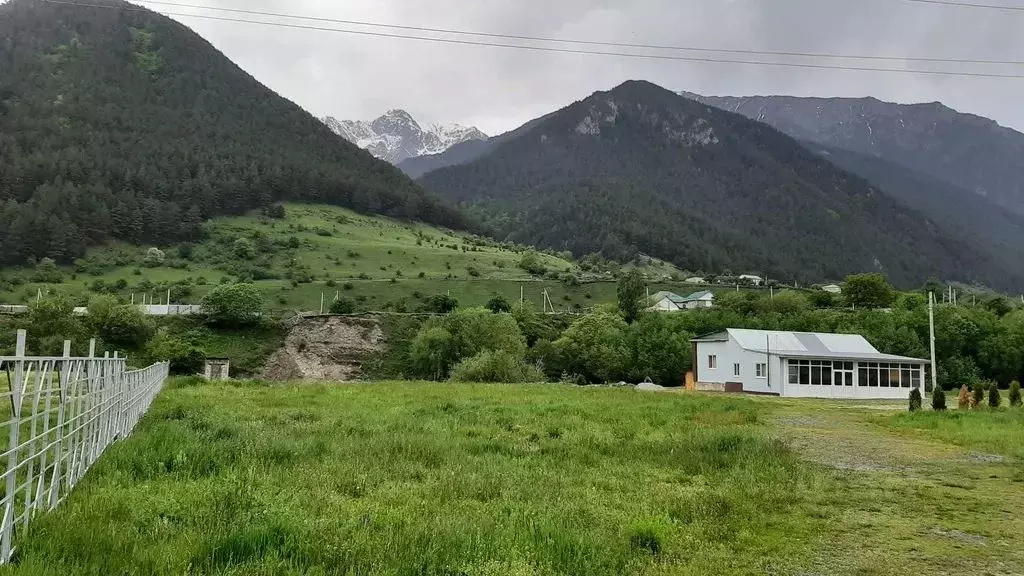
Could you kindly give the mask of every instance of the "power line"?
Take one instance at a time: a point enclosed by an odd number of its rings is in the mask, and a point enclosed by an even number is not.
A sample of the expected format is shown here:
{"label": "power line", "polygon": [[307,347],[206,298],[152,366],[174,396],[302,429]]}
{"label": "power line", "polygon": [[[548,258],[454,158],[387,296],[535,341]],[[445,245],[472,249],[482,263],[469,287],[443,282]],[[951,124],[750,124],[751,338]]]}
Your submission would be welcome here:
{"label": "power line", "polygon": [[[294,29],[331,32],[364,36],[412,40],[458,45],[492,47],[556,53],[618,57],[639,59],[704,63],[732,64],[830,70],[895,73],[942,76],[1017,79],[1024,79],[1024,75],[942,70],[906,69],[785,62],[777,62],[688,56],[630,53],[497,43],[445,38],[440,38],[389,33],[342,29],[281,22],[271,22],[228,17],[168,12],[161,13],[168,16],[260,25]],[[89,4],[64,0],[41,0],[45,3],[82,7],[144,12],[148,9],[109,5]]]}
{"label": "power line", "polygon": [[1024,11],[1024,7],[1018,6],[1011,6],[988,4],[969,2],[962,2],[950,0],[904,0],[909,2],[934,5],[958,7],[977,8],[1016,11]]}
{"label": "power line", "polygon": [[161,0],[135,0],[139,3],[270,17],[296,19],[320,22],[412,31],[438,33],[512,40],[519,40],[563,44],[572,44],[624,48],[751,55],[868,60],[1000,65],[1024,65],[1022,60],[1006,61],[979,59],[870,55],[853,55],[791,51],[776,51],[745,49],[735,49],[600,41],[507,34],[393,24],[365,21],[301,15],[234,8],[217,7]]}

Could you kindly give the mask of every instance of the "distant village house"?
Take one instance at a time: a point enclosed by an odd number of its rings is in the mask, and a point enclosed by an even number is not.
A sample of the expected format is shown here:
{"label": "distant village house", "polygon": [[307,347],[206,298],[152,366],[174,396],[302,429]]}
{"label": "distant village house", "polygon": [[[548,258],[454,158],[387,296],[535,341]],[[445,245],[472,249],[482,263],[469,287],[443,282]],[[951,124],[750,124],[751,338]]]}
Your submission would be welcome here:
{"label": "distant village house", "polygon": [[697,309],[708,308],[712,308],[714,303],[714,294],[709,291],[703,291],[694,293],[684,297],[671,292],[663,291],[653,295],[650,300],[652,304],[649,309],[653,311],[664,312],[674,312]]}

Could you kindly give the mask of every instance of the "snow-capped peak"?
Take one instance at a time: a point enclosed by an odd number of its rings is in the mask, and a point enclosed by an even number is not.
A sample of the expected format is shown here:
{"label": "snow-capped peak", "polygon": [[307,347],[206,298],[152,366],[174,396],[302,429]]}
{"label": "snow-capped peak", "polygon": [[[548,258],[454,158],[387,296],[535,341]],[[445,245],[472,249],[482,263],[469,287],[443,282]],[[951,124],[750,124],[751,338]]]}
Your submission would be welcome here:
{"label": "snow-capped peak", "polygon": [[442,153],[456,144],[472,140],[485,140],[489,137],[475,127],[467,127],[456,124],[444,125],[431,125],[424,129],[408,112],[398,109],[392,109],[373,121],[360,121],[338,120],[328,115],[321,120],[334,132],[370,152],[377,157],[395,164],[412,157]]}

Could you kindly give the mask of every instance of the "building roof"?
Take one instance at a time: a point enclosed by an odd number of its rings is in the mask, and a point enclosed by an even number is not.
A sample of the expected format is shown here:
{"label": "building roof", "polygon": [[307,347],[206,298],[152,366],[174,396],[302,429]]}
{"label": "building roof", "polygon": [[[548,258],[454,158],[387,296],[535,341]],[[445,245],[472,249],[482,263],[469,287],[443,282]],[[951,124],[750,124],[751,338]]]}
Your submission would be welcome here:
{"label": "building roof", "polygon": [[671,292],[665,291],[660,291],[651,296],[651,302],[659,302],[667,298],[672,302],[678,304],[685,303],[687,300],[683,297],[677,294]]}
{"label": "building roof", "polygon": [[754,352],[768,353],[784,357],[807,358],[847,359],[884,362],[927,362],[924,360],[881,353],[868,342],[863,336],[855,334],[837,334],[736,329],[729,329],[723,332],[696,339],[695,342],[722,342],[732,337],[743,349]]}
{"label": "building roof", "polygon": [[684,298],[684,302],[689,302],[703,300],[709,296],[714,297],[713,293],[709,291],[699,291],[701,292],[696,292]]}

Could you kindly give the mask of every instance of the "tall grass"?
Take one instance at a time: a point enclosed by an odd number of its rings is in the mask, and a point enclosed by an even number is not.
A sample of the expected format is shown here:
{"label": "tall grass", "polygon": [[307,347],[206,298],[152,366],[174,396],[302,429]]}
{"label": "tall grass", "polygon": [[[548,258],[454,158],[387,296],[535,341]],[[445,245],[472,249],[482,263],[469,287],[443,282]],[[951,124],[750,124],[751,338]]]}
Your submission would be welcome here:
{"label": "tall grass", "polygon": [[595,390],[550,386],[512,386],[403,383],[330,387],[281,387],[254,383],[203,385],[184,380],[164,393],[132,437],[110,449],[59,511],[39,519],[20,544],[14,574],[629,574],[645,573],[742,574],[802,565],[812,553],[826,520],[806,513],[807,495],[827,490],[827,478],[801,462],[782,444],[769,438],[759,420],[758,405],[743,399],[674,395],[645,395],[629,390]]}
{"label": "tall grass", "polygon": [[929,435],[969,449],[990,451],[1002,455],[1013,457],[1024,461],[1024,410],[1017,408],[992,410],[984,407],[976,410],[961,410],[945,412],[936,412],[930,411],[911,414],[902,414],[882,420],[884,424],[895,429],[918,430],[928,431]]}

